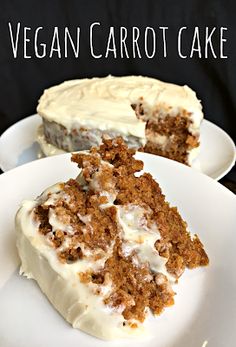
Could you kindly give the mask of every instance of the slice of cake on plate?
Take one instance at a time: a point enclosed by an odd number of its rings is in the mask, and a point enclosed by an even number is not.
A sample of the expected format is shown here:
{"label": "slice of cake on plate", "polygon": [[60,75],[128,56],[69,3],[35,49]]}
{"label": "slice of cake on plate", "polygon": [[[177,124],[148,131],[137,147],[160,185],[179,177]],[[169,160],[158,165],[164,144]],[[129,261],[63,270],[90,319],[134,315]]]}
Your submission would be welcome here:
{"label": "slice of cake on plate", "polygon": [[208,264],[208,258],[198,237],[190,235],[186,223],[179,214],[177,208],[170,207],[158,184],[148,172],[139,176],[135,174],[143,169],[143,162],[134,158],[135,150],[127,148],[122,138],[107,140],[98,148],[93,148],[88,152],[73,154],[72,159],[82,170],[77,178],[64,183],[58,183],[46,190],[35,201],[24,201],[16,216],[17,245],[21,261],[20,272],[29,278],[35,279],[50,301],[63,317],[76,328],[103,339],[112,339],[139,335],[144,332],[144,321],[151,314],[158,315],[167,307],[174,304],[174,293],[172,286],[187,268],[193,268]]}
{"label": "slice of cake on plate", "polygon": [[198,153],[199,145],[200,126],[203,116],[201,104],[194,91],[187,86],[181,86],[163,82],[153,78],[138,76],[131,76],[119,77],[110,76],[102,78],[71,80],[45,90],[39,101],[37,111],[43,120],[43,124],[39,130],[38,140],[45,155],[49,155],[66,151],[86,150],[101,143],[103,134],[113,138],[121,135],[129,147],[136,148],[144,147],[144,151],[170,158],[191,166]]}

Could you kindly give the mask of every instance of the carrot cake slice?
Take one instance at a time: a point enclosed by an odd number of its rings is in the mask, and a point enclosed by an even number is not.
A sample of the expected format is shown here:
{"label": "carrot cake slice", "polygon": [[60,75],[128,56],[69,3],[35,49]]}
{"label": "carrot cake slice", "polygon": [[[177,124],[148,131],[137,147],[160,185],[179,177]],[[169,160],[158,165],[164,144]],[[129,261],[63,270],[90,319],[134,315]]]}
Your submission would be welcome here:
{"label": "carrot cake slice", "polygon": [[35,201],[24,201],[16,216],[17,245],[21,261],[20,273],[36,280],[41,289],[59,312],[72,326],[102,339],[113,339],[138,335],[144,332],[144,321],[150,315],[160,315],[165,308],[174,304],[174,293],[172,286],[184,272],[185,268],[193,268],[208,265],[208,257],[197,235],[191,235],[187,228],[187,224],[181,217],[176,208],[169,205],[158,184],[149,173],[135,174],[143,169],[143,162],[134,158],[135,150],[128,148],[121,138],[104,140],[99,148],[93,148],[88,152],[73,154],[72,159],[81,169],[79,176],[64,183],[58,183],[47,189]]}
{"label": "carrot cake slice", "polygon": [[45,90],[39,101],[37,112],[42,117],[43,123],[39,130],[38,141],[45,155],[50,155],[62,151],[70,151],[86,150],[101,144],[103,134],[113,138],[117,136],[122,136],[125,142],[132,148],[144,147],[144,151],[170,158],[191,166],[198,153],[199,145],[200,124],[203,118],[202,107],[194,91],[187,86],[181,86],[163,82],[153,78],[138,76],[128,76],[120,77],[109,76],[102,78],[71,80]]}

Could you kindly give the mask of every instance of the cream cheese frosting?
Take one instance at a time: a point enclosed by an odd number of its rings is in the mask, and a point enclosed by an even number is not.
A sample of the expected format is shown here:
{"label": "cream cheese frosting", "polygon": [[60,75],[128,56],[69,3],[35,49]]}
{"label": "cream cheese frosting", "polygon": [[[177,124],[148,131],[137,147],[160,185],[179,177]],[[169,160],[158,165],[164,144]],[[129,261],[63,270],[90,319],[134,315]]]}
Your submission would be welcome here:
{"label": "cream cheese frosting", "polygon": [[[90,260],[91,252],[83,244],[79,245],[86,256],[72,264],[61,264],[50,242],[50,232],[46,237],[38,232],[39,225],[34,219],[34,209],[40,203],[50,207],[59,199],[69,202],[69,198],[61,189],[61,185],[57,184],[44,191],[42,195],[34,201],[24,201],[16,217],[17,246],[21,260],[20,273],[35,280],[54,306],[60,313],[72,326],[102,339],[113,339],[143,335],[147,333],[145,326],[135,321],[137,326],[135,329],[126,324],[122,312],[123,308],[113,308],[104,304],[103,300],[108,295],[112,288],[112,283],[108,278],[105,284],[99,286],[100,295],[96,294],[98,285],[81,283],[78,273],[91,270],[96,271],[103,268],[112,251],[112,245],[99,261]],[[153,271],[169,276],[165,266],[167,259],[160,256],[153,245],[160,237],[157,225],[153,224],[149,229],[147,225],[144,214],[148,212],[139,206],[129,205],[127,207],[117,206],[117,222],[121,228],[120,237],[124,240],[123,253],[129,256],[134,249],[138,256],[133,258],[137,266],[149,262]],[[49,222],[52,227],[52,232],[59,229],[70,234],[74,231],[67,225],[62,223],[54,213],[52,209],[49,209]],[[108,196],[108,205],[101,205],[102,209],[112,206],[116,196],[107,191],[102,191],[100,196]],[[96,190],[100,189],[95,177],[90,186]],[[90,223],[90,216],[83,216],[83,222]],[[57,251],[61,251],[67,245],[65,240]],[[83,184],[81,174],[78,179]],[[103,165],[112,166],[105,162]]]}
{"label": "cream cheese frosting", "polygon": [[[137,118],[135,112],[130,105],[139,102],[142,97],[144,101],[144,108],[149,110],[158,108],[160,116],[165,114],[160,110],[168,108],[170,115],[176,115],[179,111],[186,110],[192,122],[190,126],[189,131],[194,134],[198,131],[201,121],[203,117],[201,103],[197,98],[195,92],[187,86],[180,86],[173,84],[163,82],[153,78],[138,76],[128,76],[120,77],[109,76],[102,78],[83,79],[67,81],[57,86],[45,90],[39,101],[37,110],[40,115],[49,121],[58,123],[70,130],[79,127],[87,127],[93,129],[98,129],[102,131],[113,130],[119,131],[120,135],[131,135],[142,139],[143,144],[145,144],[145,130],[146,122]],[[152,117],[157,117],[156,113]]]}
{"label": "cream cheese frosting", "polygon": [[[37,131],[37,136],[36,140],[40,146],[40,149],[43,155],[46,156],[52,156],[66,153],[64,150],[60,149],[52,144],[48,143],[45,138],[45,136],[43,131],[43,127],[44,126],[40,125]],[[39,157],[41,157],[41,153],[39,153]]]}

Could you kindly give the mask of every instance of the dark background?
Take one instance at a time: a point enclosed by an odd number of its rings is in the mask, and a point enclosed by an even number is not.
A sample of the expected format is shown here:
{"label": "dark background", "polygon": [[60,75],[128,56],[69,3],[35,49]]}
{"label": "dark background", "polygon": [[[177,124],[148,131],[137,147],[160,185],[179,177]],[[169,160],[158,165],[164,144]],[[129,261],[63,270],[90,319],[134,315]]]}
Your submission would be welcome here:
{"label": "dark background", "polygon": [[[73,78],[113,75],[145,75],[181,85],[186,84],[196,91],[198,98],[202,100],[205,118],[213,122],[225,130],[235,141],[236,137],[236,61],[235,37],[236,33],[236,14],[234,1],[204,0],[173,1],[143,0],[44,0],[0,0],[0,133],[20,119],[35,113],[38,99],[44,89],[54,84]],[[122,58],[95,59],[91,56],[89,49],[89,27],[94,21],[101,22],[101,27],[96,30],[97,34],[95,38],[96,49],[105,55],[105,50],[108,31],[110,26],[117,28],[124,25],[128,29],[135,25],[141,29],[150,26],[156,28],[160,26],[168,26],[167,39],[168,57],[163,57],[161,42],[159,36],[161,32],[157,30],[157,53],[152,59],[144,58]],[[19,46],[18,57],[14,59],[11,46],[8,21],[15,27],[19,21],[22,27],[27,26],[33,29],[27,34],[33,41],[35,29],[40,26],[45,27],[40,33],[40,40],[50,46],[54,27],[59,26],[59,33],[63,33],[64,26],[69,27],[72,37],[78,25],[81,29],[80,56],[74,59],[72,51],[68,51],[69,57],[60,59],[56,57],[40,59],[35,57],[33,49],[31,59],[23,59],[23,36],[21,31],[19,39]],[[205,27],[216,27],[219,34],[219,27],[228,27],[223,36],[228,40],[225,44],[225,54],[229,57],[225,59],[219,59],[219,35],[213,35],[213,45],[218,58],[214,58],[210,53],[208,58],[192,58],[182,59],[178,56],[177,45],[177,35],[179,28],[187,25],[188,29],[184,33],[183,50],[189,55],[194,27],[199,26],[202,50],[204,54],[204,41]],[[230,178],[236,180],[236,175],[232,170]],[[128,47],[131,40],[127,40]]]}

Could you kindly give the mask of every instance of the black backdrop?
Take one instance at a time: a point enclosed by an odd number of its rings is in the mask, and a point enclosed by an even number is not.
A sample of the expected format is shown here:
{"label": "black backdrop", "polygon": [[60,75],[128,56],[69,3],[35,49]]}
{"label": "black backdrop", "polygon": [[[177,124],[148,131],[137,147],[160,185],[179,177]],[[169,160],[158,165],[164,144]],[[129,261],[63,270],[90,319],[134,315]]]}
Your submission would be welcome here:
{"label": "black backdrop", "polygon": [[[236,13],[234,9],[234,1],[204,0],[173,1],[147,0],[41,0],[0,0],[0,133],[16,121],[35,112],[38,98],[45,88],[68,79],[95,76],[139,74],[155,77],[170,82],[188,85],[196,91],[198,96],[202,101],[205,117],[223,128],[235,139],[236,135],[236,91],[236,49],[235,45],[236,25]],[[148,26],[155,28],[162,26],[168,26],[167,40],[168,56],[163,58],[161,43],[157,34],[157,54],[151,59],[144,56],[140,58],[114,58],[111,54],[108,58],[94,59],[89,52],[89,25],[94,22],[100,22],[101,26],[96,31],[95,40],[96,50],[104,54],[109,26],[114,26],[115,30],[121,26],[128,28],[135,26],[139,27],[141,32],[140,46],[143,52],[143,29]],[[43,27],[40,33],[40,40],[49,46],[52,40],[52,33],[55,26],[59,28],[60,34],[66,25],[74,36],[78,25],[81,29],[80,53],[78,59],[73,56],[72,51],[68,51],[68,57],[57,58],[56,54],[51,58],[47,57],[40,59],[35,57],[33,44],[28,45],[28,54],[32,55],[31,60],[23,57],[23,36],[21,31],[19,37],[18,56],[14,59],[10,38],[8,22],[15,28],[17,23],[21,21],[21,27],[31,27],[27,34],[30,39],[34,40],[34,30],[38,27]],[[212,37],[213,46],[217,54],[217,59],[212,56],[199,58],[195,54],[193,58],[180,59],[177,49],[177,33],[179,28],[184,26],[188,28],[184,33],[183,50],[189,54],[194,27],[199,26],[201,44],[204,48],[204,27],[217,28],[216,33]],[[223,33],[226,40],[223,53],[229,58],[220,60],[219,53],[219,27],[225,27],[229,29]],[[131,46],[131,38],[127,37],[127,47]]]}

